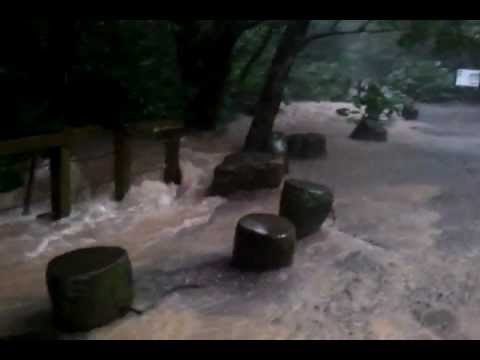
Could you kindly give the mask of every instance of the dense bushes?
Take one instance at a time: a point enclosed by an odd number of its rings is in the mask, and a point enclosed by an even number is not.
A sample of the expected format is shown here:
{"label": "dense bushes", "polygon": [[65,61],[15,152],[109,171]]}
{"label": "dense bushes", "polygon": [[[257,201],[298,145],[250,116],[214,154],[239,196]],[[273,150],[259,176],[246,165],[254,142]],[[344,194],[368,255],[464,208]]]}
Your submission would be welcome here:
{"label": "dense bushes", "polygon": [[148,119],[177,118],[181,116],[183,106],[182,99],[182,90],[177,67],[174,41],[168,21],[101,21],[83,25],[75,71],[80,73],[86,71],[97,74],[117,81],[127,88],[132,106],[129,116],[132,121]]}
{"label": "dense bushes", "polygon": [[369,61],[363,57],[366,55],[359,54],[359,58],[330,63],[321,61],[308,63],[300,58],[290,78],[289,89],[292,97],[296,99],[326,100],[337,101],[351,101],[349,90],[352,84],[357,80],[367,78],[372,78],[420,102],[443,102],[453,100],[479,99],[478,91],[474,89],[459,88],[455,86],[456,68],[448,67],[441,62],[427,59],[419,59],[413,54],[406,53],[398,60],[392,61],[389,66],[390,71],[373,74],[358,65]]}
{"label": "dense bushes", "polygon": [[232,117],[230,112],[251,112],[257,100],[260,91],[264,83],[266,75],[276,47],[281,29],[273,28],[269,26],[259,26],[244,33],[237,43],[232,61],[232,69],[229,80],[229,85],[227,92],[225,107],[222,119],[226,121]]}
{"label": "dense bushes", "polygon": [[352,80],[346,68],[339,63],[334,63],[316,62],[304,65],[299,63],[292,72],[288,87],[288,92],[289,98],[297,100],[307,100],[316,99],[321,100],[340,101],[344,100],[348,96],[348,92],[352,85]]}
{"label": "dense bushes", "polygon": [[[449,55],[442,54],[444,63],[432,61],[425,49],[421,51],[396,45],[399,36],[393,35],[363,35],[325,39],[315,43],[300,55],[292,71],[285,95],[285,100],[349,100],[349,90],[355,81],[370,78],[402,91],[418,101],[443,101],[478,92],[454,88],[454,78],[458,61],[447,61]],[[171,21],[149,21],[81,20],[77,25],[79,37],[74,59],[73,78],[89,74],[115,82],[128,93],[128,106],[121,109],[122,114],[131,121],[147,119],[183,118],[184,94],[189,90],[182,87],[177,64],[175,40]],[[235,49],[224,111],[224,118],[231,118],[231,112],[251,109],[263,84],[280,36],[284,27],[268,23],[253,28],[243,34]],[[25,89],[33,86],[38,94],[42,93],[41,71],[45,63],[45,51],[48,26],[46,20],[35,20],[29,28],[24,22],[15,28],[22,40],[23,47],[12,41],[8,42],[8,56],[1,60],[0,69],[29,79],[25,82],[14,80]],[[16,99],[5,101],[6,105],[2,111],[15,113],[16,118],[8,113],[3,118],[16,119],[7,124],[1,136],[18,136],[26,131],[36,133],[58,128],[58,124],[47,124],[54,119],[45,118],[39,121],[47,104],[40,96],[36,98],[30,94],[19,96],[9,91],[9,84],[3,91]],[[312,29],[328,28],[330,20],[317,20],[312,22]],[[94,119],[99,106],[91,106],[90,119]],[[8,22],[2,36],[8,41],[7,30],[11,28]],[[354,21],[344,20],[345,26]],[[11,107],[20,102],[22,106]],[[104,100],[111,94],[105,93]],[[259,56],[254,57],[260,48]],[[25,61],[33,58],[38,61]]]}
{"label": "dense bushes", "polygon": [[418,101],[433,102],[449,100],[455,97],[455,71],[444,66],[441,62],[435,61],[407,59],[395,65],[394,70],[387,76],[386,81],[389,85],[401,91],[412,98]]}
{"label": "dense bushes", "polygon": [[[235,112],[253,111],[286,24],[278,20],[268,20],[257,26],[243,28],[250,20],[197,20],[189,21],[167,20],[154,21],[82,20],[76,22],[77,35],[70,86],[65,93],[70,99],[66,118],[53,116],[48,110],[51,103],[47,97],[45,69],[49,68],[49,41],[49,22],[45,19],[5,21],[1,23],[0,34],[6,55],[0,59],[0,80],[2,128],[0,139],[24,136],[56,131],[68,124],[78,125],[95,123],[109,126],[119,121],[131,121],[155,119],[190,119],[208,122],[232,120]],[[479,55],[477,38],[464,37],[466,20],[452,21],[413,21],[405,37],[395,33],[368,35],[369,34],[331,37],[312,44],[298,56],[284,93],[284,101],[309,100],[352,101],[350,89],[355,82],[362,79],[371,79],[399,91],[417,101],[435,102],[455,99],[478,98],[478,91],[454,88],[456,68],[475,65]],[[338,21],[328,20],[309,21],[310,32],[327,31]],[[223,93],[223,81],[230,72],[222,116],[217,116]],[[341,20],[341,28],[346,29],[357,26],[363,20]],[[191,107],[191,95],[200,89],[204,95],[192,102],[197,106]],[[187,29],[181,42],[178,33],[178,29]],[[184,58],[193,59],[185,72]],[[439,30],[435,42],[431,29]],[[229,62],[232,47],[236,44],[230,66]],[[218,39],[227,39],[222,48]],[[393,22],[397,21],[379,20],[375,22]],[[479,29],[471,28],[470,35]],[[404,20],[402,26],[410,21]]]}

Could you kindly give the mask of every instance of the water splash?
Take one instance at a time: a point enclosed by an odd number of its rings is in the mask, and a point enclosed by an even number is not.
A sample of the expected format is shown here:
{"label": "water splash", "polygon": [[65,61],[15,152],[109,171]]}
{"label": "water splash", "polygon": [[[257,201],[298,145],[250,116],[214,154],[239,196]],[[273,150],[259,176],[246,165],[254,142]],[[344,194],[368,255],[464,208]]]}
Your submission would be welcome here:
{"label": "water splash", "polygon": [[[224,154],[202,154],[189,149],[183,149],[181,166],[183,174],[183,182],[181,186],[174,185],[152,180],[143,180],[140,184],[132,186],[124,201],[117,203],[110,198],[113,188],[111,184],[96,196],[87,196],[87,200],[75,205],[70,217],[52,224],[34,221],[32,217],[22,218],[15,217],[15,222],[19,224],[29,224],[28,231],[32,238],[36,239],[34,246],[25,251],[24,256],[28,259],[33,259],[44,254],[57,245],[64,247],[75,247],[79,245],[87,245],[101,242],[95,235],[101,229],[113,236],[121,230],[125,230],[148,219],[154,221],[159,233],[156,239],[172,236],[183,229],[203,224],[208,222],[215,209],[225,201],[221,198],[213,197],[205,197],[206,190],[210,183],[214,166],[222,160]],[[160,240],[145,241],[141,246],[145,248]],[[90,239],[78,245],[79,239]]]}

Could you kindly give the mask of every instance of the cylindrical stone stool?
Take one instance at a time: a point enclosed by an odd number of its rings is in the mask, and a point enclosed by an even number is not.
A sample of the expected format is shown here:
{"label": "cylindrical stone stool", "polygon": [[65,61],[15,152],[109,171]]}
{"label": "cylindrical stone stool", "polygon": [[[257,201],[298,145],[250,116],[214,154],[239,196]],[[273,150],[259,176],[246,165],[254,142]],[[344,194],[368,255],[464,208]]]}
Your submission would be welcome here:
{"label": "cylindrical stone stool", "polygon": [[242,218],[237,225],[232,265],[240,270],[249,271],[265,271],[276,270],[293,264],[296,241],[295,227],[286,219],[275,215],[263,214],[252,214]]}
{"label": "cylindrical stone stool", "polygon": [[114,320],[123,316],[128,312],[132,304],[134,295],[131,264],[127,253],[124,249],[115,247],[97,247],[78,250],[65,254],[54,259],[48,264],[46,276],[48,290],[51,301],[55,326],[61,330],[69,332],[84,332],[107,324]]}
{"label": "cylindrical stone stool", "polygon": [[334,196],[331,190],[325,186],[306,181],[298,180],[286,180],[280,202],[280,216],[284,217],[291,221],[296,226],[297,239],[302,239],[318,231],[327,219],[333,208]]}

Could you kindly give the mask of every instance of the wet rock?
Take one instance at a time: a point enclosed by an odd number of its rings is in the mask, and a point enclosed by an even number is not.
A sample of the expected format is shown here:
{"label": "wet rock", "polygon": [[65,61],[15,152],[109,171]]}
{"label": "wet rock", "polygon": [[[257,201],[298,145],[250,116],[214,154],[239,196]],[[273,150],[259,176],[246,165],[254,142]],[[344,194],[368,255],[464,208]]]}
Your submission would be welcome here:
{"label": "wet rock", "polygon": [[452,331],[455,327],[456,323],[456,319],[454,315],[450,312],[446,310],[433,310],[424,314],[422,319],[422,323],[433,331],[438,335],[442,335]]}
{"label": "wet rock", "polygon": [[70,332],[79,332],[88,331],[107,324],[116,319],[125,315],[131,307],[133,300],[133,285],[131,264],[127,252],[121,248],[111,247],[98,247],[77,250],[58,257],[52,260],[48,265],[46,276],[48,289],[52,305],[54,323],[56,327],[63,331]]}
{"label": "wet rock", "polygon": [[306,181],[293,179],[286,181],[283,190],[280,203],[280,215],[290,220],[295,225],[298,239],[304,238],[318,231],[327,219],[333,208],[334,196],[331,190],[325,186]]}
{"label": "wet rock", "polygon": [[419,110],[413,105],[415,104],[409,104],[405,105],[402,111],[402,116],[405,120],[414,121],[412,120],[417,120],[419,116]]}
{"label": "wet rock", "polygon": [[285,172],[285,165],[284,160],[281,156],[265,153],[246,152],[229,155],[224,160],[215,170],[214,175],[214,179],[209,191],[212,196],[227,196],[239,191],[252,191],[271,188],[276,188],[281,185]]}
{"label": "wet rock", "polygon": [[388,139],[388,134],[386,129],[381,126],[374,126],[365,121],[361,121],[360,123],[350,136],[351,139],[356,140],[363,141],[382,142],[386,142]]}
{"label": "wet rock", "polygon": [[288,156],[292,158],[299,159],[314,159],[326,157],[327,153],[327,143],[326,138],[324,135],[316,133],[307,133],[305,134],[295,134],[288,136],[287,140],[288,148]]}
{"label": "wet rock", "polygon": [[275,215],[263,214],[251,214],[241,219],[237,226],[233,254],[232,266],[245,271],[265,271],[274,270],[290,266],[293,262],[296,243],[295,227],[286,219]]}
{"label": "wet rock", "polygon": [[345,117],[350,115],[351,114],[351,110],[347,108],[341,108],[336,110],[337,115],[343,116]]}

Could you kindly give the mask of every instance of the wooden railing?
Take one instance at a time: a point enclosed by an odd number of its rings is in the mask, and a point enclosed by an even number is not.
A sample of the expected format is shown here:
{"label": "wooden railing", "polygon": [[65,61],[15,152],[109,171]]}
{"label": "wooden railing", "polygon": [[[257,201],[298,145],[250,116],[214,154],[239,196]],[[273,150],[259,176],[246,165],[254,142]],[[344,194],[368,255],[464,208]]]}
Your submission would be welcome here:
{"label": "wooden railing", "polygon": [[[106,132],[102,127],[85,127],[81,128],[67,129],[59,133],[34,136],[0,142],[0,155],[10,155],[26,153],[36,154],[41,153],[47,154],[49,159],[50,177],[51,219],[58,220],[69,216],[71,212],[71,183],[70,172],[71,150],[73,146],[93,136]],[[147,136],[154,137],[165,144],[165,167],[164,178],[165,182],[180,184],[182,177],[179,161],[180,139],[186,134],[186,130],[177,122],[154,122],[120,127],[113,130],[114,165],[114,182],[115,190],[114,197],[116,201],[122,201],[130,189],[131,181],[132,149],[132,137],[137,136]]]}

